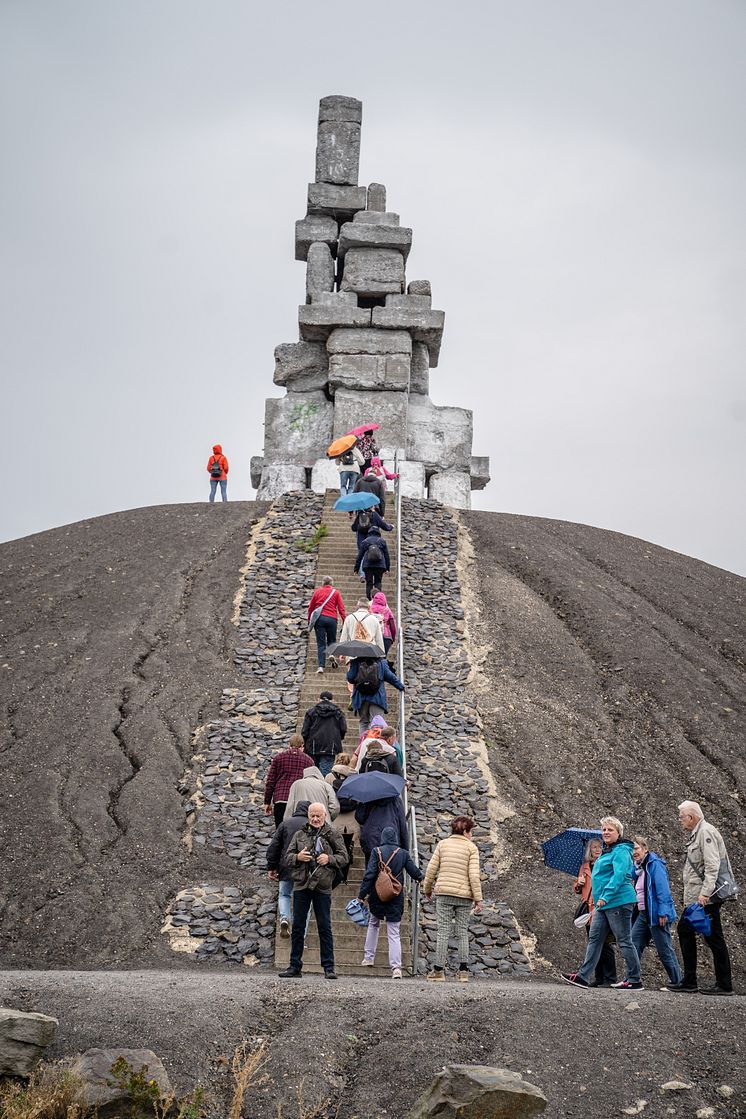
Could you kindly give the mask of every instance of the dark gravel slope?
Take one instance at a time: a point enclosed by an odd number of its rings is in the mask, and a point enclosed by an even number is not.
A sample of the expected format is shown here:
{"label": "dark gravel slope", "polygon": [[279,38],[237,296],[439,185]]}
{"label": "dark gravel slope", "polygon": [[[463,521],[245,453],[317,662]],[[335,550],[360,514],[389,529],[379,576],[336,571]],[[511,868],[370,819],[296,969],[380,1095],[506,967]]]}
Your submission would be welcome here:
{"label": "dark gravel slope", "polygon": [[255,506],[250,503],[202,504],[140,509],[77,523],[0,546],[0,715],[0,958],[5,966],[105,966],[167,956],[157,931],[170,894],[181,884],[183,807],[177,790],[195,727],[217,711],[221,689],[236,683],[231,657],[233,634],[230,618]]}
{"label": "dark gravel slope", "polygon": [[[701,801],[707,817],[723,831],[738,878],[746,878],[744,802],[746,784],[746,579],[631,537],[566,522],[475,512],[465,515],[477,558],[468,568],[472,602],[471,632],[481,660],[474,685],[490,742],[491,765],[502,793],[517,811],[502,827],[510,868],[500,888],[525,926],[537,935],[540,951],[558,965],[576,962],[584,941],[569,924],[573,904],[569,878],[544,869],[537,843],[565,826],[596,823],[602,812],[620,816],[632,833],[644,834],[667,859],[678,884],[682,860],[676,805],[687,797]],[[727,925],[737,971],[743,982],[744,929],[740,905],[728,906]]]}

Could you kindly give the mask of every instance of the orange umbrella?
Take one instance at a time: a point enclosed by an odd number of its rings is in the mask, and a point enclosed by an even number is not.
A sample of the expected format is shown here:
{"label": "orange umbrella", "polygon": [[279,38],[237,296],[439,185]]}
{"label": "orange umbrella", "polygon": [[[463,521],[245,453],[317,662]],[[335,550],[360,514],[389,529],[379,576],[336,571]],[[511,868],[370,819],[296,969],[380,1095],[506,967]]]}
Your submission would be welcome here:
{"label": "orange umbrella", "polygon": [[330,444],[327,450],[327,456],[330,458],[335,458],[341,455],[346,451],[353,447],[357,442],[357,436],[352,434],[347,434],[337,439]]}

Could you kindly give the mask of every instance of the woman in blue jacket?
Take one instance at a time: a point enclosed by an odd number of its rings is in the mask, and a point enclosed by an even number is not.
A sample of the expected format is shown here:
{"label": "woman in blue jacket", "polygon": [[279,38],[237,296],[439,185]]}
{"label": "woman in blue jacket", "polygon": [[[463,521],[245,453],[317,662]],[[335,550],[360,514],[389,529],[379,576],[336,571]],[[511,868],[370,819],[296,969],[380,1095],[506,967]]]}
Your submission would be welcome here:
{"label": "woman in blue jacket", "polygon": [[[382,716],[388,712],[388,708],[385,682],[389,682],[400,691],[405,691],[404,685],[390,668],[386,660],[382,657],[373,661],[373,669],[370,665],[371,658],[357,658],[352,660],[347,675],[347,681],[353,685],[351,700],[352,709],[359,718],[359,730],[361,734],[368,730],[374,717],[378,715]],[[372,685],[365,684],[361,678],[369,675],[375,676],[376,690],[371,690]]]}
{"label": "woman in blue jacket", "polygon": [[677,917],[671,893],[665,860],[649,850],[648,842],[640,837],[634,837],[633,858],[637,875],[635,884],[638,906],[638,915],[632,929],[632,941],[640,958],[651,939],[672,984],[681,984],[682,972],[672,944],[671,927]]}
{"label": "woman in blue jacket", "polygon": [[361,901],[369,897],[370,917],[361,966],[374,966],[381,920],[385,920],[387,925],[389,964],[394,979],[402,979],[402,959],[400,933],[400,926],[403,914],[405,895],[404,890],[385,903],[378,898],[375,885],[380,867],[379,854],[384,863],[388,864],[391,873],[403,885],[404,871],[419,882],[424,878],[423,873],[412,860],[407,849],[399,844],[398,828],[386,825],[381,832],[380,845],[373,848],[358,895]]}
{"label": "woman in blue jacket", "polygon": [[581,987],[590,987],[595,968],[609,932],[614,935],[627,968],[627,978],[611,985],[622,990],[641,989],[639,956],[631,938],[631,920],[637,897],[634,886],[633,843],[623,839],[623,825],[617,817],[607,816],[600,820],[604,846],[592,869],[592,890],[595,906],[591,922],[589,938],[584,961],[577,971],[560,975],[565,982]]}

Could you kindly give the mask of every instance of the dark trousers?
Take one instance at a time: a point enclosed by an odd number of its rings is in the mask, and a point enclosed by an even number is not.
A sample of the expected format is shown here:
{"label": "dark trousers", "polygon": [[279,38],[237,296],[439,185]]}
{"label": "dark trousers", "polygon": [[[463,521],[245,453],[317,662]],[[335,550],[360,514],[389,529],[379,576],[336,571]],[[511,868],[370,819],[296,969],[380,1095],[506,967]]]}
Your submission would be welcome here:
{"label": "dark trousers", "polygon": [[324,894],[316,890],[301,889],[293,891],[293,919],[291,939],[290,967],[298,971],[302,971],[302,963],[306,922],[309,911],[312,905],[316,921],[320,944],[320,961],[324,970],[334,970],[333,938],[331,920],[331,894]]}
{"label": "dark trousers", "polygon": [[377,590],[381,590],[382,578],[384,573],[382,568],[369,568],[365,567],[366,587],[366,597],[370,600],[372,596],[373,586]]}
{"label": "dark trousers", "polygon": [[384,639],[384,649],[386,654],[388,655],[389,650],[393,642],[393,638],[384,636],[383,641]]}
{"label": "dark trousers", "polygon": [[[705,905],[705,913],[710,917],[711,925],[710,935],[703,938],[712,952],[716,984],[723,989],[732,990],[732,980],[730,959],[722,928],[720,912],[721,904]],[[697,986],[697,935],[693,927],[686,918],[680,918],[678,925],[678,935],[684,969],[682,983],[686,986]]]}
{"label": "dark trousers", "polygon": [[[595,968],[595,980],[598,985],[603,986],[608,986],[612,983],[617,981],[616,960],[613,944],[613,940],[609,937],[604,944],[597,964]],[[586,938],[588,941],[590,929],[586,924]]]}
{"label": "dark trousers", "polygon": [[327,645],[335,642],[337,633],[337,623],[336,618],[329,617],[321,615],[314,626],[316,636],[318,663],[319,667],[325,667],[326,661],[326,651]]}
{"label": "dark trousers", "polygon": [[287,802],[274,802],[273,809],[275,827],[278,828],[283,821],[285,812],[287,806]]}

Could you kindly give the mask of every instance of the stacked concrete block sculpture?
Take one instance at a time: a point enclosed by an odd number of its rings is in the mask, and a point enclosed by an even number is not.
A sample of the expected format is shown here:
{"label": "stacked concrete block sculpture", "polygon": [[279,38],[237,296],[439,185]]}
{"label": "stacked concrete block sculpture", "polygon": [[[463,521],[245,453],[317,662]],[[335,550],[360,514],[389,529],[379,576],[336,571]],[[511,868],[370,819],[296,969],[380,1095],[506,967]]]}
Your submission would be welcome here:
{"label": "stacked concrete block sculpture", "polygon": [[390,469],[396,452],[404,494],[460,508],[469,508],[471,490],[484,488],[489,480],[489,459],[472,456],[472,413],[468,409],[436,406],[430,399],[430,369],[438,367],[445,314],[433,308],[430,281],[406,281],[406,266],[412,243],[412,229],[402,226],[399,215],[387,209],[387,192],[383,184],[358,185],[362,114],[362,102],[348,96],[323,97],[319,106],[315,181],[308,186],[306,216],[295,224],[295,257],[306,264],[306,302],[299,307],[299,341],[279,345],[275,351],[274,383],[287,391],[285,397],[266,400],[264,456],[251,459],[252,485],[258,486],[258,498],[268,500],[288,491],[309,488],[318,493],[337,482],[337,470],[324,457],[330,440],[365,422],[378,423],[377,442]]}

